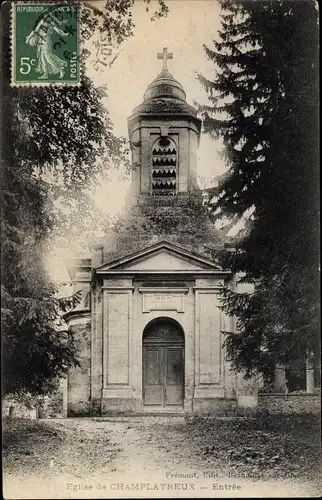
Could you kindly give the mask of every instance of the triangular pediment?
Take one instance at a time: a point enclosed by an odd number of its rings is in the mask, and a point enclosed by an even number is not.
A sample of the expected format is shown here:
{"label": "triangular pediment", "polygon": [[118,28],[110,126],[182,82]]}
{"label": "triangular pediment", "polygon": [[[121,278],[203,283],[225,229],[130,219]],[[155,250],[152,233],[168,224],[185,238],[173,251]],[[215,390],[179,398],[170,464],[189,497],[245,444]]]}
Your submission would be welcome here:
{"label": "triangular pediment", "polygon": [[160,270],[164,271],[169,270],[173,271],[178,270],[189,270],[193,271],[200,270],[204,269],[204,267],[198,263],[189,261],[188,259],[184,258],[178,256],[173,254],[167,250],[162,250],[152,255],[147,257],[142,260],[138,262],[131,262],[126,265],[122,266],[124,269],[136,271],[139,270]]}
{"label": "triangular pediment", "polygon": [[97,268],[96,272],[100,274],[107,272],[118,271],[138,273],[145,272],[185,272],[222,271],[222,268],[217,264],[201,255],[191,252],[171,243],[165,242],[161,242],[157,244],[121,258],[107,263]]}

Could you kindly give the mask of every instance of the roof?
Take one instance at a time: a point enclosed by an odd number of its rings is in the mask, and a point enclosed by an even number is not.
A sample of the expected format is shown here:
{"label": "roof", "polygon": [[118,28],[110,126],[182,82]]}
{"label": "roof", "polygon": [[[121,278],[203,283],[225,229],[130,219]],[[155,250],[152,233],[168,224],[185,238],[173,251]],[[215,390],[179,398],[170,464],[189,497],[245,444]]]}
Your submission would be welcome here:
{"label": "roof", "polygon": [[186,102],[186,94],[182,86],[172,75],[168,70],[162,70],[159,74],[148,86],[144,96],[143,102],[136,107],[134,109],[131,116],[129,118],[129,122],[138,115],[152,115],[156,116],[163,115],[163,116],[174,115],[186,116],[190,117],[200,125],[201,121],[197,116],[197,110]]}
{"label": "roof", "polygon": [[109,261],[95,268],[96,274],[125,274],[128,272],[136,274],[171,274],[175,273],[186,274],[212,274],[216,273],[223,274],[230,274],[229,271],[224,270],[219,264],[209,259],[203,255],[189,250],[185,247],[180,245],[171,243],[166,240],[162,241],[120,258]]}
{"label": "roof", "polygon": [[182,86],[172,75],[168,70],[162,70],[152,82],[148,86],[146,91],[144,95],[144,102],[148,101],[157,97],[169,97],[180,100],[186,102],[186,94]]}
{"label": "roof", "polygon": [[139,114],[167,115],[171,115],[175,114],[178,115],[191,116],[199,120],[197,117],[197,111],[190,105],[186,102],[173,98],[166,96],[168,97],[160,97],[154,98],[149,101],[144,102],[136,107],[135,107],[131,116]]}

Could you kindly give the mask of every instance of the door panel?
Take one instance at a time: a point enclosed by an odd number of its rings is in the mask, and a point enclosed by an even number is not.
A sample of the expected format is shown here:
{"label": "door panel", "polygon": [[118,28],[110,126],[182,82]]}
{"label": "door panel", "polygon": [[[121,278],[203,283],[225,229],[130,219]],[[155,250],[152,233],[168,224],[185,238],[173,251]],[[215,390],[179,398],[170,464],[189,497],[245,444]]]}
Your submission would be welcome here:
{"label": "door panel", "polygon": [[145,347],[144,350],[144,401],[146,405],[163,405],[163,356],[162,348],[156,347],[151,348]]}
{"label": "door panel", "polygon": [[165,386],[165,406],[182,405],[183,403],[183,386],[179,386],[175,385],[177,386]]}
{"label": "door panel", "polygon": [[184,388],[184,373],[183,346],[178,346],[154,345],[152,346],[144,346],[143,352],[144,356],[144,374],[143,378],[144,400],[144,405],[155,405],[160,406],[183,405]]}
{"label": "door panel", "polygon": [[166,385],[180,385],[182,381],[182,371],[183,373],[182,366],[182,348],[181,347],[177,348],[165,348],[166,356]]}
{"label": "door panel", "polygon": [[181,347],[176,348],[172,347],[165,347],[165,405],[181,405],[183,402],[183,375],[184,371],[183,362],[183,348]]}
{"label": "door panel", "polygon": [[160,348],[145,349],[145,381],[146,385],[160,385],[162,381],[161,380],[161,375],[160,371],[161,363],[161,352]]}

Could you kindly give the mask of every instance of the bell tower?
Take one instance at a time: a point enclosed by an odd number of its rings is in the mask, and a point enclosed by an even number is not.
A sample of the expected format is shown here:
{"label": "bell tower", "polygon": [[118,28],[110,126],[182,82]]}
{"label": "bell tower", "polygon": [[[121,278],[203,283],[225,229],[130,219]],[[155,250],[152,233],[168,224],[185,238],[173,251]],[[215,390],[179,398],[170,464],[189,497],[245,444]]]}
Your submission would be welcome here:
{"label": "bell tower", "polygon": [[182,205],[193,194],[199,196],[200,190],[197,184],[197,151],[200,137],[201,121],[197,116],[197,111],[186,102],[186,94],[181,84],[172,76],[167,67],[168,60],[174,57],[165,47],[162,53],[158,53],[157,58],[162,59],[163,65],[162,70],[148,86],[144,94],[143,102],[134,109],[128,120],[129,137],[132,151],[132,184],[129,191],[128,202],[132,205]]}

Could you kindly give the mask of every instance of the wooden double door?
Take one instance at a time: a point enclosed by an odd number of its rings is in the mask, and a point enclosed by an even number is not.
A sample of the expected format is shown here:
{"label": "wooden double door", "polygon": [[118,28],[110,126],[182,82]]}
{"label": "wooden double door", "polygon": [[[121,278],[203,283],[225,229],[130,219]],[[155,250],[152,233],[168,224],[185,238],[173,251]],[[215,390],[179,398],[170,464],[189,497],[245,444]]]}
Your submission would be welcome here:
{"label": "wooden double door", "polygon": [[143,388],[144,404],[148,406],[155,406],[162,407],[183,405],[184,393],[184,345],[181,343],[149,343],[147,342],[143,344]]}

